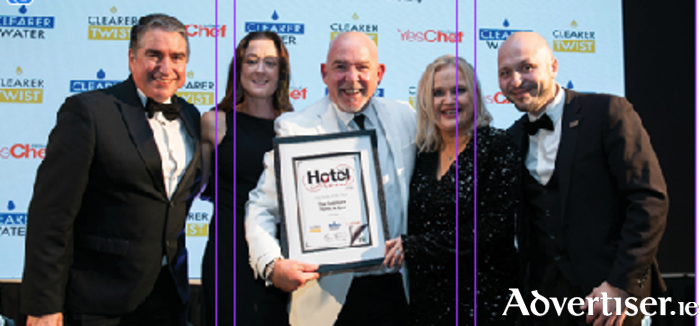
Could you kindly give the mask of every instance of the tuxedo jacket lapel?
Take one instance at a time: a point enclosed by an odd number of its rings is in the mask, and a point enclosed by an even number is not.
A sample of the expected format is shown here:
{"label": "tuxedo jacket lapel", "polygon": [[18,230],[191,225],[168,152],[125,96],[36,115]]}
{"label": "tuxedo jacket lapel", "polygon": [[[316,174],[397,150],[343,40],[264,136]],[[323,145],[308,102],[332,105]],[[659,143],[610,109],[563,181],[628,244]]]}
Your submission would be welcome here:
{"label": "tuxedo jacket lapel", "polygon": [[122,94],[121,101],[117,100],[116,105],[121,111],[124,122],[127,127],[130,136],[147,170],[151,177],[156,190],[160,192],[165,198],[168,198],[165,190],[165,186],[162,169],[162,163],[158,149],[154,139],[153,133],[145,116],[145,112],[142,104],[136,92],[136,87],[131,77],[122,84]]}
{"label": "tuxedo jacket lapel", "polygon": [[[566,93],[566,100],[561,123],[562,133],[555,164],[559,179],[560,192],[561,196],[561,213],[562,219],[565,215],[568,194],[572,173],[574,159],[579,133],[581,123],[583,123],[582,116],[581,107],[575,93],[565,89]],[[567,220],[563,220],[565,225]]]}

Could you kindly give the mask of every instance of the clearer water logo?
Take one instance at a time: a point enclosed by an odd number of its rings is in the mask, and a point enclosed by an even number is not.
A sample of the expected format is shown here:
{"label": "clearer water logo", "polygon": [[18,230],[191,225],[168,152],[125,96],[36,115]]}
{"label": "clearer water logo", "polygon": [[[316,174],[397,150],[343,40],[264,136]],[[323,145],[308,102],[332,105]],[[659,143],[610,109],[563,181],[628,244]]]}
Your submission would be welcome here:
{"label": "clearer water logo", "polygon": [[509,29],[510,23],[506,18],[502,24],[503,28],[479,28],[479,40],[484,41],[489,49],[498,49],[503,42],[512,34],[516,32],[532,31],[530,30]]}
{"label": "clearer water logo", "polygon": [[279,35],[285,45],[296,45],[297,38],[305,34],[305,28],[304,24],[298,23],[288,23],[276,22],[279,20],[279,16],[275,9],[271,17],[274,22],[245,22],[245,31],[246,33],[258,31],[273,31]]}
{"label": "clearer water logo", "polygon": [[97,80],[70,80],[70,92],[75,93],[107,88],[112,86],[121,82],[117,80],[105,80],[106,74],[101,68],[96,74]]}
{"label": "clearer water logo", "polygon": [[210,219],[209,217],[209,213],[205,212],[189,212],[187,219],[186,232],[186,236],[191,237],[203,237],[208,236],[208,228]]}
{"label": "clearer water logo", "polygon": [[21,213],[13,212],[16,208],[16,206],[12,200],[9,200],[7,206],[7,212],[0,212],[0,237],[8,236],[11,237],[17,236],[24,237],[26,233],[27,213]]}
{"label": "clearer water logo", "polygon": [[[19,3],[19,0],[15,0],[18,1],[12,5],[18,5],[22,4],[18,11],[23,16],[4,15],[0,15],[0,38],[25,39],[45,39],[47,30],[53,30],[55,25],[55,17],[49,16],[26,16],[28,10],[24,3]],[[26,3],[27,5],[31,3],[32,2]]]}
{"label": "clearer water logo", "polygon": [[[595,31],[560,30],[554,30],[552,34],[554,38],[553,43],[553,51],[558,52],[594,53],[595,53]],[[573,20],[570,25],[574,29],[578,27],[577,21]]]}
{"label": "clearer water logo", "polygon": [[[33,104],[41,104],[43,101],[43,96],[44,80],[39,78],[27,78],[12,77],[8,78],[0,78],[0,103]],[[18,76],[22,76],[24,72],[21,67],[17,67],[14,73]]]}
{"label": "clearer water logo", "polygon": [[[354,31],[365,33],[378,46],[378,33],[379,25],[375,24],[367,23],[359,24],[352,22],[354,23],[332,23],[330,26],[331,33],[330,34],[330,39],[333,40],[339,34],[343,32]],[[359,20],[359,16],[355,12],[351,18],[356,21]]]}
{"label": "clearer water logo", "polygon": [[33,0],[7,0],[8,4],[13,5],[31,5],[33,2]]}
{"label": "clearer water logo", "polygon": [[88,40],[122,41],[128,41],[130,38],[130,33],[132,26],[138,24],[139,17],[135,16],[117,16],[118,9],[113,6],[110,10],[111,16],[88,16]]}
{"label": "clearer water logo", "polygon": [[196,77],[193,71],[190,71],[186,73],[188,81],[186,83],[176,94],[184,99],[189,103],[194,105],[213,106],[214,104],[214,96],[215,82],[206,80],[190,81]]}

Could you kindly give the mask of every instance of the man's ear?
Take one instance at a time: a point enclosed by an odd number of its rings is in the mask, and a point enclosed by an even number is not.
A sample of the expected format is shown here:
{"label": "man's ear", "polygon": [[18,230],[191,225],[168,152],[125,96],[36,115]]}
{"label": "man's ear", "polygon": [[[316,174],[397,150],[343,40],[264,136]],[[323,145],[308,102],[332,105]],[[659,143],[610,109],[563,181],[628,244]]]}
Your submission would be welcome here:
{"label": "man's ear", "polygon": [[555,57],[551,58],[553,59],[551,65],[551,72],[553,77],[556,77],[558,72],[558,62],[556,58]]}
{"label": "man's ear", "polygon": [[321,63],[321,70],[322,78],[325,82],[325,80],[327,73],[327,67],[325,63]]}
{"label": "man's ear", "polygon": [[381,63],[378,66],[377,72],[378,80],[378,84],[381,83],[382,79],[386,69],[385,64]]}

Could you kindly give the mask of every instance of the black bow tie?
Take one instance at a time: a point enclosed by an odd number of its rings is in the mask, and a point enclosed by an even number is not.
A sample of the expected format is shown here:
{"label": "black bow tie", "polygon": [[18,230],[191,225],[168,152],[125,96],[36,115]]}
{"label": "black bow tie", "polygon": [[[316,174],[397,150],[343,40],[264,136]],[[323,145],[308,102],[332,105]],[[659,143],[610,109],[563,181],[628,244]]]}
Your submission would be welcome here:
{"label": "black bow tie", "polygon": [[551,119],[547,114],[543,114],[543,116],[533,122],[529,121],[529,120],[525,122],[524,126],[526,131],[529,135],[535,135],[539,129],[544,129],[548,130],[553,131],[554,129],[553,123]]}
{"label": "black bow tie", "polygon": [[171,104],[166,104],[158,103],[154,101],[150,98],[148,98],[145,108],[149,118],[152,118],[156,112],[162,112],[163,116],[170,121],[174,120],[180,116],[180,107],[177,103],[175,99],[171,99]]}

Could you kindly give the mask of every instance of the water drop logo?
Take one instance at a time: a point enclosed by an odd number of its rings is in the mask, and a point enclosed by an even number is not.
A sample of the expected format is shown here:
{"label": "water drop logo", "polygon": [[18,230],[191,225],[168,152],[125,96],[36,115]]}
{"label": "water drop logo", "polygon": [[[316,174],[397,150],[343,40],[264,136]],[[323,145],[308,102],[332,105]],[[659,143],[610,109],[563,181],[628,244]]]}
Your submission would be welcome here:
{"label": "water drop logo", "polygon": [[17,71],[15,71],[18,76],[23,74],[23,69],[22,71],[21,67],[18,66],[16,70]]}
{"label": "water drop logo", "polygon": [[576,21],[574,20],[573,20],[570,25],[573,29],[574,28],[578,27],[578,25]]}
{"label": "water drop logo", "polygon": [[570,80],[569,80],[566,86],[567,89],[574,89],[574,85],[572,81]]}
{"label": "water drop logo", "polygon": [[189,71],[186,76],[191,79],[195,77],[194,73],[193,71]]}
{"label": "water drop logo", "polygon": [[353,20],[358,20],[359,18],[359,17],[355,12],[352,17]]}
{"label": "water drop logo", "polygon": [[113,6],[114,7],[110,8],[110,12],[113,14],[116,14],[117,12],[117,8]]}
{"label": "water drop logo", "polygon": [[106,75],[103,69],[100,69],[97,73],[97,75],[96,73],[98,79],[103,79],[107,76]]}
{"label": "water drop logo", "polygon": [[507,28],[508,26],[509,28],[510,24],[508,20],[506,19],[508,18],[506,18],[503,23],[503,26]]}
{"label": "water drop logo", "polygon": [[23,5],[19,8],[18,12],[19,10],[19,13],[24,14],[26,14],[28,10],[27,9],[25,5]]}
{"label": "water drop logo", "polygon": [[7,207],[8,211],[11,211],[15,209],[16,207],[13,201],[11,199],[9,202],[8,200],[8,204]]}
{"label": "water drop logo", "polygon": [[270,17],[275,21],[279,19],[279,16],[276,11],[277,10],[273,11],[273,15]]}

